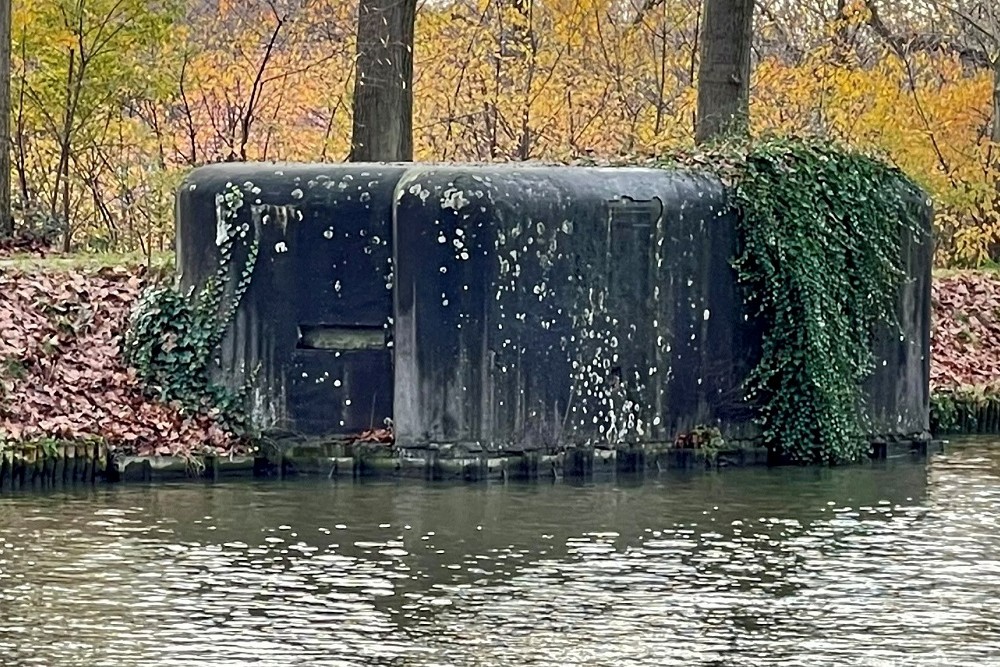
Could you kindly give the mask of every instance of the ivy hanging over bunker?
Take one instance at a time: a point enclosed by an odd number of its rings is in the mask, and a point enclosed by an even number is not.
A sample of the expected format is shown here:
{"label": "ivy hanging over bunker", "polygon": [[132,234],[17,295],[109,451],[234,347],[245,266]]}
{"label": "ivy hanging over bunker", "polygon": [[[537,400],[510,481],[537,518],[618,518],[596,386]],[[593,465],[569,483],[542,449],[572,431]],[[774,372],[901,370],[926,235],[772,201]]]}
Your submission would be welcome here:
{"label": "ivy hanging over bunker", "polygon": [[857,460],[867,453],[869,428],[865,415],[863,383],[874,369],[873,347],[878,330],[898,329],[897,299],[904,275],[900,245],[905,234],[922,239],[926,197],[900,170],[879,159],[817,140],[770,139],[750,143],[718,144],[705,151],[672,155],[664,166],[712,171],[726,183],[740,215],[740,247],[733,264],[746,295],[747,314],[761,325],[763,333],[761,356],[744,385],[748,399],[756,406],[764,442],[783,459],[796,462],[844,462]]}

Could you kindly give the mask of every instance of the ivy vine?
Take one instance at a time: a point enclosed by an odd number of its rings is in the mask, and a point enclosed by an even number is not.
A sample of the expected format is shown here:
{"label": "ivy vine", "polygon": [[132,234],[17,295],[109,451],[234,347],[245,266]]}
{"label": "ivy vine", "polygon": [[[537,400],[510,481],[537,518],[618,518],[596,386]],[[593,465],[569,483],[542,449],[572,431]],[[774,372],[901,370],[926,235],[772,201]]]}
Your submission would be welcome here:
{"label": "ivy vine", "polygon": [[733,204],[740,212],[740,250],[734,264],[751,316],[759,318],[764,330],[761,357],[746,382],[747,398],[756,405],[765,443],[785,459],[796,462],[848,462],[867,454],[869,426],[866,422],[862,384],[874,368],[873,342],[878,327],[898,327],[896,308],[898,291],[904,275],[901,254],[901,230],[921,236],[923,194],[900,170],[879,159],[817,140],[770,139],[748,144],[719,145],[705,152],[676,155],[669,162],[714,171],[729,187]]}
{"label": "ivy vine", "polygon": [[[222,427],[236,434],[245,435],[251,431],[250,421],[244,409],[246,385],[238,392],[213,380],[211,369],[216,355],[244,294],[249,286],[259,249],[259,240],[246,223],[238,224],[237,216],[243,204],[243,192],[236,185],[228,184],[225,191],[217,196],[219,236],[217,240],[219,254],[217,271],[198,289],[183,293],[174,285],[153,284],[144,289],[130,317],[122,345],[123,358],[136,372],[148,393],[165,402],[173,402],[190,412],[205,412],[215,417]],[[238,240],[243,241],[247,255],[234,281],[234,251]]]}

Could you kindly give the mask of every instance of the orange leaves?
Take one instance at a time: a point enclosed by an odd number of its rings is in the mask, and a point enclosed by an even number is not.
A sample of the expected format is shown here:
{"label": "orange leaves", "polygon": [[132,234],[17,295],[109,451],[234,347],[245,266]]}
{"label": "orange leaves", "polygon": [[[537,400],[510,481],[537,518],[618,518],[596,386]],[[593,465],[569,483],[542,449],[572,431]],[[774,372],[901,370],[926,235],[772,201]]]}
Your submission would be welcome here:
{"label": "orange leaves", "polygon": [[369,443],[390,444],[394,442],[394,432],[391,426],[383,428],[366,430],[357,436],[353,441],[359,443]]}
{"label": "orange leaves", "polygon": [[[88,84],[94,108],[80,109],[93,121],[76,131],[70,179],[74,244],[95,249],[164,251],[169,243],[172,193],[188,166],[227,159],[342,160],[349,153],[357,4],[355,0],[245,0],[191,5],[185,17],[166,25],[141,2],[125,3],[146,28],[125,31]],[[692,141],[699,0],[621,3],[616,0],[451,0],[420,4],[414,48],[414,144],[416,160],[563,160],[663,153]],[[757,59],[751,96],[753,126],[758,134],[822,133],[858,147],[879,147],[935,196],[944,241],[939,260],[954,264],[979,263],[1000,240],[983,198],[971,194],[997,185],[983,139],[991,117],[992,74],[942,50],[909,53],[905,63],[864,25],[870,16],[864,0],[848,0],[840,20],[787,2],[768,7],[757,18]],[[22,109],[27,126],[14,149],[24,162],[26,210],[52,217],[59,136],[47,116],[66,99],[61,88]],[[54,0],[15,3],[14,33],[31,39],[26,59],[34,64],[63,31]],[[903,25],[917,18],[884,2],[883,19]],[[29,87],[65,80],[65,75],[41,77],[27,70]],[[123,3],[102,1],[95,5],[106,9]],[[280,22],[273,50],[266,46]]]}
{"label": "orange leaves", "polygon": [[689,2],[626,6],[604,0],[563,0],[553,3],[530,2],[511,3],[495,1],[479,3],[454,3],[439,8],[426,4],[419,13],[416,36],[414,142],[418,158],[468,160],[567,159],[590,153],[600,157],[663,149],[689,137],[691,130],[691,78],[696,6]]}
{"label": "orange leaves", "polygon": [[176,120],[165,128],[177,154],[192,163],[211,162],[245,154],[248,159],[316,159],[327,149],[340,158],[350,146],[349,90],[353,75],[353,28],[358,5],[338,0],[306,0],[272,3],[253,0],[220,4],[219,11],[192,17],[187,26],[183,68],[179,68],[174,97],[166,102]]}
{"label": "orange leaves", "polygon": [[0,270],[0,432],[13,439],[74,439],[99,438],[133,453],[180,453],[203,451],[229,452],[240,445],[205,416],[183,416],[176,407],[145,399],[133,371],[124,367],[119,359],[118,344],[124,323],[142,285],[141,273],[125,269],[105,269],[94,271],[48,271],[34,269],[27,271]]}
{"label": "orange leaves", "polygon": [[986,273],[965,273],[937,279],[933,286],[933,325],[931,341],[931,385],[936,389],[963,386],[985,386],[1000,382],[1000,274]]}

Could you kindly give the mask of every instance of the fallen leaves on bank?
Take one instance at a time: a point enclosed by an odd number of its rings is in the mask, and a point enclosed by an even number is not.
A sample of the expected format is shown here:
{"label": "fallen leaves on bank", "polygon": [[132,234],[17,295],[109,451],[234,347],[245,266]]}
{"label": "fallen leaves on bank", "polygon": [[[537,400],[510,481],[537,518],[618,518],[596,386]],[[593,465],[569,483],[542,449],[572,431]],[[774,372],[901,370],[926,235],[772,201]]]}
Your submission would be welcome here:
{"label": "fallen leaves on bank", "polygon": [[1000,383],[1000,274],[989,272],[964,272],[952,276],[936,278],[932,287],[931,383],[932,389],[951,389],[959,387],[991,387]]}
{"label": "fallen leaves on bank", "polygon": [[0,270],[0,441],[72,441],[97,438],[128,454],[188,455],[212,452],[219,454],[234,453],[240,446],[237,440],[221,430],[207,415],[187,416],[178,407],[147,399],[133,371],[125,367],[119,357],[119,344],[127,317],[144,283],[143,269],[101,269],[72,271]]}

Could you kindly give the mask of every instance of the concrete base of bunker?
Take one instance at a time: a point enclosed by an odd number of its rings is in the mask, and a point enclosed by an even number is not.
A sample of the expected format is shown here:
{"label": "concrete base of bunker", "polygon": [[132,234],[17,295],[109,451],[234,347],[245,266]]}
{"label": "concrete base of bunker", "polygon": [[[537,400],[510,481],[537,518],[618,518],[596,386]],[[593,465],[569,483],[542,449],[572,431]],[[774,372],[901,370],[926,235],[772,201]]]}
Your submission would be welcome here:
{"label": "concrete base of bunker", "polygon": [[[258,474],[399,475],[438,479],[597,477],[606,473],[701,466],[704,453],[671,447],[688,433],[714,428],[727,443],[708,455],[718,465],[750,465],[767,459],[755,446],[754,407],[744,400],[743,383],[759,356],[762,334],[747,311],[730,262],[737,251],[739,221],[720,182],[707,175],[660,169],[474,165],[339,165],[243,164],[206,166],[192,171],[178,192],[178,268],[183,288],[196,288],[217,275],[236,281],[244,270],[250,281],[223,344],[217,377],[232,387],[250,386],[251,416],[265,434],[283,441],[276,454],[258,457]],[[907,276],[898,300],[901,332],[883,332],[876,347],[875,371],[865,389],[871,420],[880,439],[908,441],[929,429],[930,244],[906,235],[902,245]],[[392,442],[359,442],[360,436],[391,427]]]}
{"label": "concrete base of bunker", "polygon": [[[101,445],[63,445],[43,452],[32,447],[4,450],[0,459],[0,491],[39,490],[99,482],[138,483],[187,480],[223,481],[227,479],[258,477],[273,478],[322,477],[329,479],[417,479],[431,481],[497,482],[514,481],[555,482],[562,480],[599,481],[653,477],[671,470],[708,471],[732,467],[772,465],[768,449],[746,445],[715,450],[677,448],[666,442],[616,448],[578,447],[564,451],[472,452],[454,448],[405,448],[303,442],[264,450],[254,457],[197,456],[189,458],[150,456],[125,456],[111,452]],[[873,444],[870,460],[877,462],[901,458],[922,459],[944,449],[943,442],[920,438],[909,440],[903,438]]]}
{"label": "concrete base of bunker", "polygon": [[257,474],[257,459],[251,456],[228,457],[210,456],[198,456],[185,458],[170,456],[124,456],[118,455],[111,458],[109,462],[109,481],[136,482],[163,481],[196,478],[215,481]]}
{"label": "concrete base of bunker", "polygon": [[[752,466],[769,466],[777,463],[767,448],[752,444],[726,445],[718,449],[678,448],[672,443],[648,443],[615,447],[579,446],[561,449],[520,451],[489,450],[448,445],[421,447],[372,446],[343,444],[341,449],[331,450],[330,445],[300,443],[275,453],[256,471],[263,476],[298,476],[319,475],[331,478],[408,478],[432,481],[453,481],[512,480],[537,481],[572,479],[596,481],[657,474],[672,470],[711,470]],[[872,462],[904,457],[924,458],[943,448],[943,444],[918,434],[907,438],[880,439],[871,445],[869,457]]]}
{"label": "concrete base of bunker", "polygon": [[[768,466],[774,463],[768,450],[759,446],[725,447],[716,451],[678,448],[669,443],[650,443],[640,446],[613,448],[577,447],[564,451],[496,452],[471,453],[451,448],[387,448],[357,452],[351,458],[321,463],[317,457],[304,454],[302,449],[285,458],[285,474],[304,474],[309,472],[330,477],[377,478],[409,478],[433,481],[447,480],[472,482],[490,480],[554,481],[564,479],[601,481],[623,476],[629,477],[655,475],[672,470],[714,470],[733,467]],[[919,439],[898,439],[893,442],[883,442],[871,448],[871,461],[881,461],[901,457],[923,458],[943,448],[942,443]]]}

